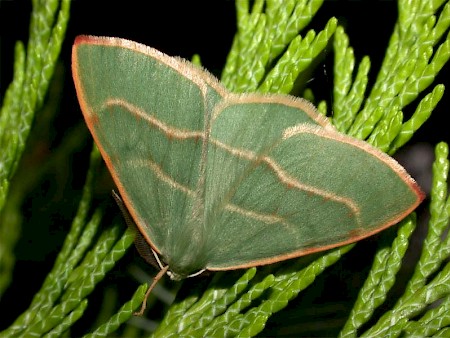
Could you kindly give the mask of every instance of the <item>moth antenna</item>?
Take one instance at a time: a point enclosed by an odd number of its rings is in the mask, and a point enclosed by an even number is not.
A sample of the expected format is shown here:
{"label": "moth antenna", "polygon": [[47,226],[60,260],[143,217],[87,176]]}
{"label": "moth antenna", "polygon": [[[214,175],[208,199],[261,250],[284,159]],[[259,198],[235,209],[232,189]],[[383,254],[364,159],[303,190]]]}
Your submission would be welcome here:
{"label": "moth antenna", "polygon": [[136,249],[140,255],[146,262],[155,267],[159,269],[164,268],[156,254],[143,236],[139,230],[128,210],[124,204],[119,194],[114,190],[112,190],[112,195],[116,202],[120,210],[129,229],[130,229],[135,233],[135,237],[134,241]]}
{"label": "moth antenna", "polygon": [[128,227],[132,229],[137,232],[138,232],[137,226],[135,224],[133,219],[125,205],[120,195],[114,190],[112,190],[111,193],[118,206],[122,213],[126,223]]}
{"label": "moth antenna", "polygon": [[158,282],[167,272],[169,268],[169,265],[164,266],[159,272],[153,279],[153,281],[146,292],[144,299],[142,302],[140,310],[138,312],[134,312],[133,315],[138,316],[142,316],[147,306],[147,300],[151,292]]}

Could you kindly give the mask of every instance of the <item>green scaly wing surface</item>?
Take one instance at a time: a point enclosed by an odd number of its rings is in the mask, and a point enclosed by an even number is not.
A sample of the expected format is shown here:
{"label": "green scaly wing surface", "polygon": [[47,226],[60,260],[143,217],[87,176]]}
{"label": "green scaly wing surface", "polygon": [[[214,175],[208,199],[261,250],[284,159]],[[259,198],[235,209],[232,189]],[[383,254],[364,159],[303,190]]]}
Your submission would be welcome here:
{"label": "green scaly wing surface", "polygon": [[203,269],[222,270],[265,264],[334,247],[369,236],[397,222],[416,207],[424,197],[412,178],[393,159],[367,144],[339,133],[308,102],[288,96],[235,95],[227,92],[213,76],[183,60],[170,57],[152,48],[123,39],[80,36],[76,40],[73,50],[73,74],[78,97],[87,124],[111,173],[125,204],[142,235],[170,268],[175,278],[182,278]]}
{"label": "green scaly wing surface", "polygon": [[183,227],[191,214],[199,181],[201,156],[204,141],[205,117],[222,97],[221,88],[217,81],[206,83],[195,74],[200,71],[188,63],[168,57],[154,49],[122,39],[89,37],[82,36],[76,39],[73,51],[73,73],[78,96],[86,122],[119,190],[125,204],[145,239],[157,252],[168,252],[167,243],[173,243],[173,238],[186,231]]}
{"label": "green scaly wing surface", "polygon": [[[395,160],[366,143],[344,135],[330,128],[321,128],[309,123],[297,124],[293,123],[287,128],[289,117],[288,110],[282,108],[275,114],[254,104],[248,104],[246,98],[238,104],[234,102],[228,106],[222,104],[223,109],[213,122],[207,164],[208,191],[215,190],[217,200],[207,199],[212,233],[209,241],[211,245],[209,270],[227,270],[229,266],[244,267],[266,264],[323,250],[359,240],[378,232],[399,221],[412,211],[423,200],[423,195],[415,182]],[[238,124],[235,115],[239,115]],[[280,102],[286,101],[282,96]]]}

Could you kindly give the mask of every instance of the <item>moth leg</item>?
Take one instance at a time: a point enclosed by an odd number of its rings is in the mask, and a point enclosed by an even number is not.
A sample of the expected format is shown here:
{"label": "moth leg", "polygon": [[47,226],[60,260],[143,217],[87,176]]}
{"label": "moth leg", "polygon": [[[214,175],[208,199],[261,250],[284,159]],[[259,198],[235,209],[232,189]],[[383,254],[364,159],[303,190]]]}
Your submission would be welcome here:
{"label": "moth leg", "polygon": [[203,274],[206,270],[207,269],[203,269],[195,273],[191,274],[187,276],[188,278],[193,277],[199,276],[199,275]]}
{"label": "moth leg", "polygon": [[154,278],[152,284],[151,284],[146,292],[144,299],[142,302],[140,310],[138,312],[134,312],[133,315],[140,316],[142,316],[146,308],[147,304],[147,300],[151,292],[158,282],[167,272],[169,268],[168,264],[166,266],[162,268],[159,272]]}
{"label": "moth leg", "polygon": [[163,263],[161,261],[157,252],[155,251],[150,247],[150,249],[153,255],[153,258],[157,263],[160,269],[163,269],[164,267]]}

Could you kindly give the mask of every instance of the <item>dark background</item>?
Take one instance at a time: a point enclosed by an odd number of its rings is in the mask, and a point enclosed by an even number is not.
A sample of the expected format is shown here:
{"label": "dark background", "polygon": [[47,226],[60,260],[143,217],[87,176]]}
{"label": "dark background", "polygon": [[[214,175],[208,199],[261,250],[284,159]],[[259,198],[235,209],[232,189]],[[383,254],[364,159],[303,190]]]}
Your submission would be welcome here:
{"label": "dark background", "polygon": [[[0,330],[5,327],[25,309],[50,269],[66,235],[76,208],[86,169],[91,141],[82,119],[70,74],[70,49],[76,35],[83,34],[114,36],[131,39],[156,48],[170,55],[178,55],[190,59],[195,52],[200,55],[204,66],[219,77],[235,31],[235,16],[234,1],[103,1],[73,0],[71,10],[71,17],[49,100],[55,100],[57,104],[52,116],[53,126],[35,137],[42,140],[44,149],[41,161],[45,161],[70,135],[77,135],[77,143],[70,147],[62,164],[51,167],[30,190],[23,206],[24,221],[22,235],[16,249],[17,261],[12,285],[0,303],[2,314]],[[377,244],[385,238],[378,238],[365,241],[319,278],[311,288],[304,292],[283,311],[268,322],[264,335],[298,335],[317,336],[335,334],[347,316],[359,288],[363,282]],[[397,5],[395,1],[363,1],[327,0],[308,28],[320,30],[333,15],[345,28],[355,52],[357,62],[365,55],[370,55],[372,65],[370,75],[374,81],[397,17]],[[426,190],[430,180],[432,148],[437,142],[450,140],[446,118],[450,96],[445,94],[430,120],[416,133],[410,145],[397,155]],[[31,1],[8,1],[0,0],[0,93],[2,97],[11,80],[14,44],[17,40],[27,41]],[[326,73],[320,68],[311,82],[317,98],[330,102],[332,86],[332,47],[324,63]],[[434,83],[448,84],[449,70],[447,65]],[[107,188],[100,189],[99,200],[110,199],[106,183]],[[137,255],[134,251],[125,257],[125,263],[137,259]],[[418,210],[422,221],[426,219],[425,206]],[[125,301],[134,289],[134,283],[126,292]],[[413,103],[404,113],[410,114],[417,104]],[[380,236],[388,237],[396,233],[394,229]],[[420,248],[414,248],[411,253],[413,258]],[[120,213],[113,205],[111,211]],[[408,269],[404,274],[406,279],[410,273]],[[399,282],[398,293],[403,288]],[[120,268],[114,275],[120,275]],[[417,231],[419,238],[423,232]]]}

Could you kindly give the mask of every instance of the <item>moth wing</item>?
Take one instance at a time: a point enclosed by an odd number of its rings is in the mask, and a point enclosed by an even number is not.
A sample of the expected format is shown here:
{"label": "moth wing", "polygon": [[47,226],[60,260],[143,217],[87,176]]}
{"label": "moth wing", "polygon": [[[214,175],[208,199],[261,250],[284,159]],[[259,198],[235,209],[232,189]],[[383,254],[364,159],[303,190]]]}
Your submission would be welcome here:
{"label": "moth wing", "polygon": [[170,57],[152,48],[125,39],[81,36],[75,42],[73,49],[72,70],[77,93],[86,122],[105,161],[126,206],[147,242],[158,252],[165,251],[167,245],[178,232],[177,226],[182,226],[192,207],[192,194],[198,184],[202,149],[204,142],[205,121],[209,118],[211,110],[222,97],[224,89],[213,77],[183,60]]}
{"label": "moth wing", "polygon": [[293,114],[286,113],[286,109],[278,109],[278,113],[270,112],[270,109],[245,104],[246,107],[226,106],[213,122],[207,164],[207,187],[212,193],[207,207],[211,229],[210,261],[207,268],[211,270],[223,270],[267,264],[347,244],[374,234],[399,221],[414,209],[424,197],[417,184],[395,160],[366,143],[341,134],[330,128],[323,128],[311,123],[297,123]]}

